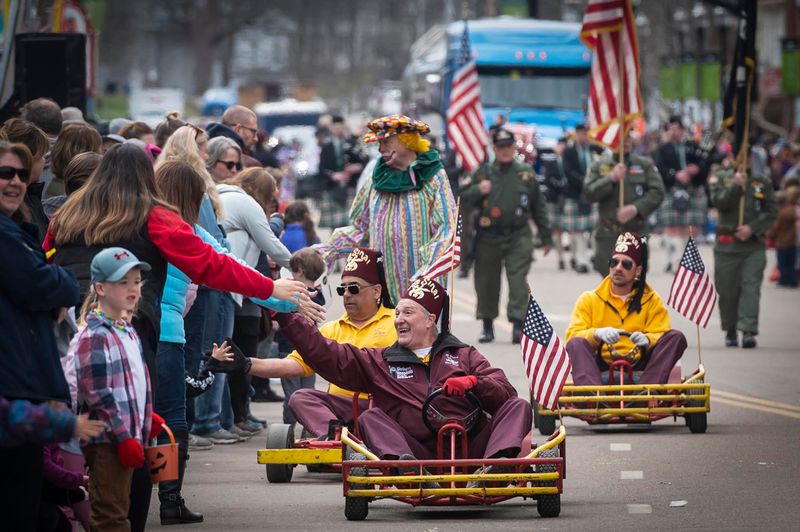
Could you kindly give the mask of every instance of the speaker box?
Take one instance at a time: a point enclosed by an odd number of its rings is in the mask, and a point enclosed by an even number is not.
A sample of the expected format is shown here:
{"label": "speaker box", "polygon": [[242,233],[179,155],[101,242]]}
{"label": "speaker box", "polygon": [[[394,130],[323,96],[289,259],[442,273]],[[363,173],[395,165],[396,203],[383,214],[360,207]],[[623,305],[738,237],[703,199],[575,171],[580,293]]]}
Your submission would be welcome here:
{"label": "speaker box", "polygon": [[78,33],[29,33],[17,35],[15,39],[15,92],[21,104],[40,97],[46,97],[52,99],[62,107],[74,106],[86,112],[86,35]]}

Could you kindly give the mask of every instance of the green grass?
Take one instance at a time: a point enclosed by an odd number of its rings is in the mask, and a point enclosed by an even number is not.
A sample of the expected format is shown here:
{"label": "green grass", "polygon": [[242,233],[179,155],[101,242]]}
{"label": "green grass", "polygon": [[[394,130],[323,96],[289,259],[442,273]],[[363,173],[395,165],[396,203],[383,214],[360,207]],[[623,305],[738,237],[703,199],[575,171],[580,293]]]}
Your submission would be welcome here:
{"label": "green grass", "polygon": [[129,108],[126,96],[119,94],[111,95],[98,95],[95,100],[95,112],[98,117],[104,120],[110,120],[119,117],[127,117],[129,114]]}

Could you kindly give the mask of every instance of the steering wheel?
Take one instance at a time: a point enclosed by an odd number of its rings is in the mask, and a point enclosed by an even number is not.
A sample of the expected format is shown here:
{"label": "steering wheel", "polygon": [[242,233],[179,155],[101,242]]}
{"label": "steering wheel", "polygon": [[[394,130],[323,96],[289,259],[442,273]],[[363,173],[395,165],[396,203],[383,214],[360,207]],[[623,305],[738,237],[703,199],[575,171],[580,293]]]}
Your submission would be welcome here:
{"label": "steering wheel", "polygon": [[[451,416],[447,416],[438,411],[433,405],[433,401],[443,393],[443,389],[439,388],[431,393],[426,399],[422,408],[422,417],[425,425],[433,435],[437,435],[439,429],[445,422],[452,421],[460,423],[464,428],[468,435],[472,435],[477,427],[483,413],[482,405],[479,398],[471,391],[467,391],[465,396],[474,408],[471,412],[460,418],[455,418]],[[435,425],[431,417],[435,420]]]}
{"label": "steering wheel", "polygon": [[[600,344],[600,350],[602,350],[602,345],[604,344],[608,346],[612,360],[624,360],[632,364],[640,358],[642,354],[639,346],[634,345],[632,349],[625,354],[620,353],[612,344],[607,344],[601,341]],[[631,333],[627,331],[619,330],[620,336],[630,337]]]}

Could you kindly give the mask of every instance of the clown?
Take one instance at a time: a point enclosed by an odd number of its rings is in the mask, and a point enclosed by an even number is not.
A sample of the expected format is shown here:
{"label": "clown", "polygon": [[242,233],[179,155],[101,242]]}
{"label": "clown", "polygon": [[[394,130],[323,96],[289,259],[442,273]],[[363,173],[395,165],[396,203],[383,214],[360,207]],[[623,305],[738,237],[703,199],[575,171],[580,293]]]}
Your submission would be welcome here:
{"label": "clown", "polygon": [[330,264],[337,257],[359,246],[368,247],[380,251],[385,259],[386,277],[389,293],[393,301],[398,301],[411,280],[419,276],[441,256],[452,239],[456,224],[456,205],[447,176],[438,154],[422,136],[431,130],[428,125],[403,115],[391,115],[370,121],[366,127],[371,131],[364,136],[364,142],[378,142],[380,155],[372,173],[359,189],[350,212],[351,225],[336,229],[327,244],[316,247]]}

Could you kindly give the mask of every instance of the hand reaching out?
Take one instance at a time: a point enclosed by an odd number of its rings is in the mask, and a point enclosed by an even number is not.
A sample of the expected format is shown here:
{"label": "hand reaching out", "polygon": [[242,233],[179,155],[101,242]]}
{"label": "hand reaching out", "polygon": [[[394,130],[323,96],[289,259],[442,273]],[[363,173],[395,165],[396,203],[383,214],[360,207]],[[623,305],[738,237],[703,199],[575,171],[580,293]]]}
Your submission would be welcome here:
{"label": "hand reaching out", "polygon": [[220,346],[213,342],[211,356],[215,359],[222,362],[232,362],[234,359],[234,355],[231,351],[231,347],[226,340]]}
{"label": "hand reaching out", "polygon": [[88,418],[88,414],[82,414],[77,417],[74,430],[73,435],[83,441],[87,441],[91,438],[97,436],[103,432],[104,428],[104,423],[99,420],[91,420]]}

